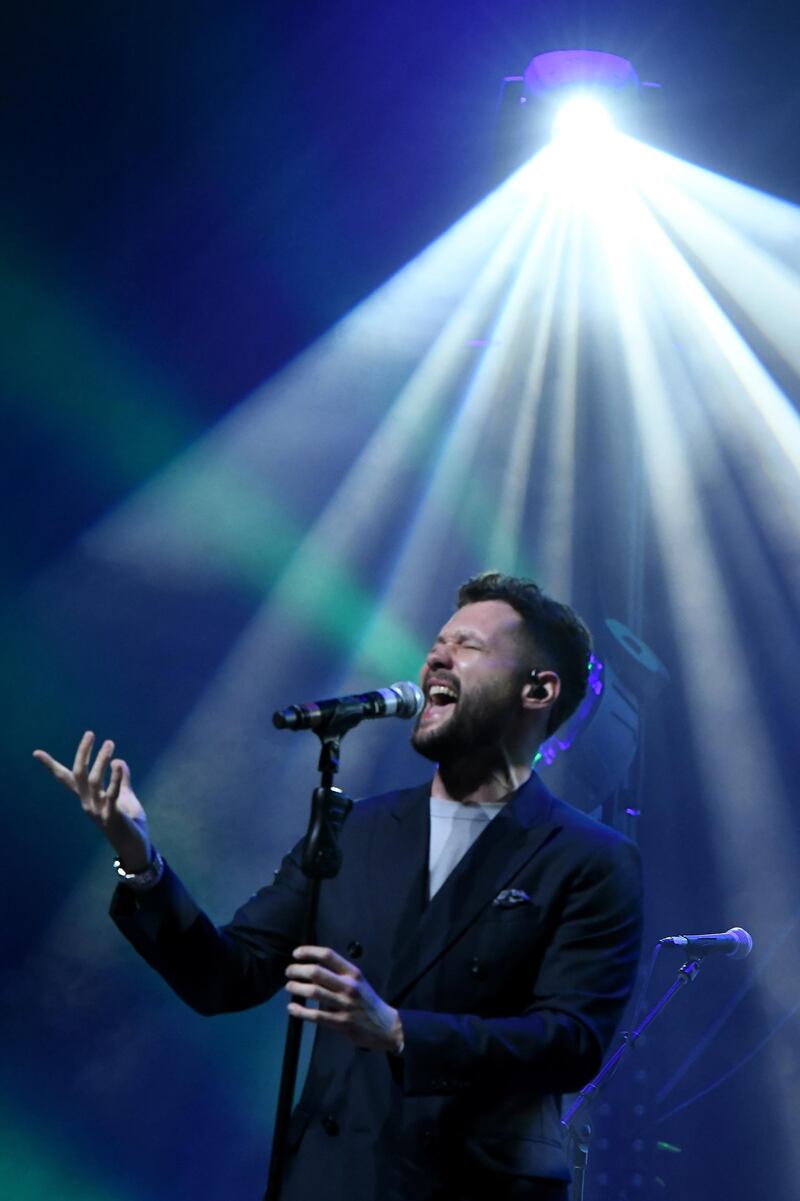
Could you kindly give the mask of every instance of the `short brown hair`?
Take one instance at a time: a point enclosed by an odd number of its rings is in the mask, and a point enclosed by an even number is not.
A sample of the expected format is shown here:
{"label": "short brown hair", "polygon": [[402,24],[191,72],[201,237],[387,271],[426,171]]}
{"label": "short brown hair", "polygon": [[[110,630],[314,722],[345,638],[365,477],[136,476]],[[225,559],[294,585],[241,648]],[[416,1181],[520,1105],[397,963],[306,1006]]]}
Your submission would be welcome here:
{"label": "short brown hair", "polygon": [[533,580],[503,574],[493,571],[487,571],[470,578],[458,590],[457,607],[488,600],[501,600],[513,607],[522,617],[536,656],[542,660],[535,667],[556,671],[561,681],[561,690],[552,708],[546,730],[548,738],[568,718],[574,713],[586,693],[592,647],[590,630],[570,607],[547,596]]}

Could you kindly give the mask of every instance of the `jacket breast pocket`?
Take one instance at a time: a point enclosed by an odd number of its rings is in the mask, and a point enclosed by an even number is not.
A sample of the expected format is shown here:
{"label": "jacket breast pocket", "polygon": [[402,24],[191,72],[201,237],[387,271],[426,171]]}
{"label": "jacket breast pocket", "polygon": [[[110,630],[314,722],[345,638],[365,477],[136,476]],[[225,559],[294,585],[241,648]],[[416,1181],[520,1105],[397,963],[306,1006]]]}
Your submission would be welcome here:
{"label": "jacket breast pocket", "polygon": [[523,1002],[527,997],[539,971],[546,937],[538,913],[532,905],[521,908],[485,912],[473,925],[457,950],[462,973],[471,978],[473,996],[477,999],[489,1003],[493,1009],[495,1000],[501,1011],[508,1012],[508,1006]]}

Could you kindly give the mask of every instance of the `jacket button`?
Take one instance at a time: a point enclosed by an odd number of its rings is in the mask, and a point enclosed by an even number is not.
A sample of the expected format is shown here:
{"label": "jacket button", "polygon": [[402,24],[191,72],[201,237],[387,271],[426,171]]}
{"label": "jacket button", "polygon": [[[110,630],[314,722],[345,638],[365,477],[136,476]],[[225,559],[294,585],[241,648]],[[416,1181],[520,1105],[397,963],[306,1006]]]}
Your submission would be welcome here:
{"label": "jacket button", "polygon": [[336,1119],[331,1115],[327,1115],[323,1117],[321,1124],[325,1133],[332,1137],[337,1136],[340,1132],[340,1128]]}
{"label": "jacket button", "polygon": [[353,940],[347,944],[346,955],[351,959],[357,959],[361,957],[363,953],[363,947],[357,940]]}
{"label": "jacket button", "polygon": [[478,978],[483,978],[485,975],[485,970],[477,957],[474,957],[471,962],[470,969],[469,969],[472,976]]}

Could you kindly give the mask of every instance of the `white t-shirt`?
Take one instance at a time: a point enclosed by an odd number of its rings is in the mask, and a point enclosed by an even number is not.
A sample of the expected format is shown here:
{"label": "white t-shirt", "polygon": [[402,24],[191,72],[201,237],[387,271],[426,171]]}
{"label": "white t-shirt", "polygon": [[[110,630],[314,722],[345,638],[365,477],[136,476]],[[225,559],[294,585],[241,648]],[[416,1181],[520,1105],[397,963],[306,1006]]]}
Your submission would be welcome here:
{"label": "white t-shirt", "polygon": [[428,899],[432,898],[445,882],[452,871],[489,823],[502,809],[506,801],[466,804],[462,802],[430,797],[430,821]]}

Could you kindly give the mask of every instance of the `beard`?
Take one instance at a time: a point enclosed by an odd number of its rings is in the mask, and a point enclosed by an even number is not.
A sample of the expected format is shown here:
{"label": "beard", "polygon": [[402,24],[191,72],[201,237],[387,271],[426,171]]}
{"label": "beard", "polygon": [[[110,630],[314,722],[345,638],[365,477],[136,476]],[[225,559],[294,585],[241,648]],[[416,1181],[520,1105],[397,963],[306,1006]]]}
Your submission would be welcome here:
{"label": "beard", "polygon": [[422,715],[418,718],[411,736],[411,745],[419,754],[440,765],[446,765],[502,745],[512,719],[516,714],[519,702],[517,682],[505,681],[490,687],[486,685],[478,691],[461,692],[456,703],[447,707],[450,711],[430,726],[421,723]]}

